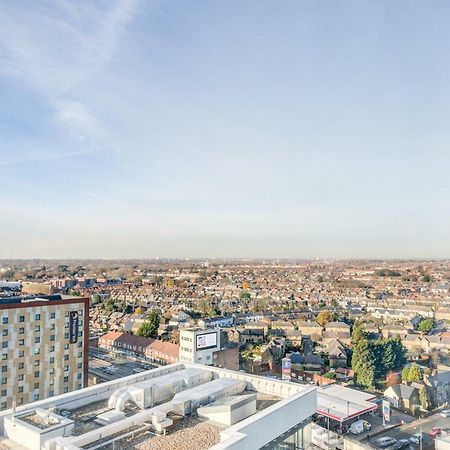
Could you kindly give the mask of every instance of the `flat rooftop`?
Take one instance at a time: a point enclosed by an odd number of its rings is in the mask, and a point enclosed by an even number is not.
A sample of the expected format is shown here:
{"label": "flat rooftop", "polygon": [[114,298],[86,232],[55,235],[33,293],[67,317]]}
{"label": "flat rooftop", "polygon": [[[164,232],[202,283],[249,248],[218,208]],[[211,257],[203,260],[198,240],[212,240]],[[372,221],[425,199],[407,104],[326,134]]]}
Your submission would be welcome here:
{"label": "flat rooftop", "polygon": [[[227,440],[242,439],[255,440],[246,448],[259,448],[311,417],[316,408],[316,392],[315,388],[197,364],[173,364],[37,402],[0,414],[0,449],[31,450],[43,447],[48,439],[63,449],[82,449],[89,450],[126,448],[138,450],[174,449],[178,450],[227,449]],[[292,409],[297,403],[303,407]],[[30,445],[35,440],[37,447]]]}
{"label": "flat rooftop", "polygon": [[318,388],[317,395],[317,413],[335,420],[341,422],[348,420],[363,414],[377,409],[378,405],[373,402],[377,396],[338,385],[334,385]]}
{"label": "flat rooftop", "polygon": [[49,302],[67,300],[75,300],[79,299],[80,301],[84,300],[84,297],[64,295],[58,294],[45,295],[41,295],[35,294],[37,295],[18,296],[2,297],[0,299],[0,304],[8,304],[29,303],[43,301]]}

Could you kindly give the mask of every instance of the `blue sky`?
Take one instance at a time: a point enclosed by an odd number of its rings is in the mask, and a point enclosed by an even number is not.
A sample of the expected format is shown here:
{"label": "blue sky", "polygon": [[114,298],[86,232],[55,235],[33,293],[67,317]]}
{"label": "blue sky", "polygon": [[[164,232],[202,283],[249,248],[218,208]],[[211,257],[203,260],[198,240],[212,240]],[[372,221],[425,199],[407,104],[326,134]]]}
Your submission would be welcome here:
{"label": "blue sky", "polygon": [[235,257],[426,258],[450,256],[449,166],[450,60],[450,3],[443,1],[384,0],[200,1],[146,1],[132,0],[11,2],[0,0],[0,257]]}

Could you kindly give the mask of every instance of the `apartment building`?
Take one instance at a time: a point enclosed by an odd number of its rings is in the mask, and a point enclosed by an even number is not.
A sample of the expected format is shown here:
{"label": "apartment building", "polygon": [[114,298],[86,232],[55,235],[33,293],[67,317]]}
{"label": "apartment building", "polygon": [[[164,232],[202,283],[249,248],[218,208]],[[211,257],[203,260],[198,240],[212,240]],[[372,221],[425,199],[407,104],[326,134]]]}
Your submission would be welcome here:
{"label": "apartment building", "polygon": [[0,299],[0,326],[1,346],[0,377],[0,410],[11,408],[15,400],[16,406],[80,389],[87,386],[88,374],[89,298],[54,295],[46,296],[14,297]]}

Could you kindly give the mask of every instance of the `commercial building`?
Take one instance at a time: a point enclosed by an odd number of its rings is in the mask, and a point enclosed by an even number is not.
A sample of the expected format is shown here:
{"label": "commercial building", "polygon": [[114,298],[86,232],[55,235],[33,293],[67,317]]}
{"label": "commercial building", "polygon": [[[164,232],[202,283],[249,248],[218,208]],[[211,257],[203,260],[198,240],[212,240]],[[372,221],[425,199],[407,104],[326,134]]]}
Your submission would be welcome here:
{"label": "commercial building", "polygon": [[180,330],[180,362],[193,363],[212,365],[232,370],[239,370],[239,348],[234,344],[229,344],[221,345],[221,332],[220,328],[212,328],[208,329],[198,328],[189,328]]}
{"label": "commercial building", "polygon": [[220,328],[212,329],[190,328],[180,330],[180,362],[194,363],[212,365],[213,363],[213,354],[220,350]]}
{"label": "commercial building", "polygon": [[14,400],[16,406],[83,388],[87,385],[88,352],[89,299],[85,298],[56,295],[48,296],[14,297],[0,299],[1,358],[0,365],[0,409],[4,410],[12,407]]}
{"label": "commercial building", "polygon": [[1,449],[39,450],[43,448],[50,450],[61,450],[142,448],[187,450],[198,449],[225,450],[305,448],[307,426],[316,409],[316,388],[203,365],[177,363],[97,385],[0,413],[0,445]]}

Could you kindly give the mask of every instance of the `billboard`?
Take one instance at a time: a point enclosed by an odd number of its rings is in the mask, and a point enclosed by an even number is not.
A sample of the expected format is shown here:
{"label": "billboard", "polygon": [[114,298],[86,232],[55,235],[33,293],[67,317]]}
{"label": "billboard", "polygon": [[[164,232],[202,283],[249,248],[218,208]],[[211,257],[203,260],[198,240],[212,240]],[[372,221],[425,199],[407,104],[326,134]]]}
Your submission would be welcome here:
{"label": "billboard", "polygon": [[72,344],[77,343],[78,338],[79,326],[78,312],[76,311],[71,311],[69,317],[70,318],[69,325],[69,342]]}
{"label": "billboard", "polygon": [[217,346],[217,332],[211,332],[202,334],[196,336],[196,350],[202,350],[215,347]]}
{"label": "billboard", "polygon": [[389,422],[390,420],[390,405],[389,401],[385,400],[383,400],[382,405],[383,422]]}
{"label": "billboard", "polygon": [[291,380],[291,365],[292,367],[291,359],[286,357],[282,359],[282,380],[289,381]]}

